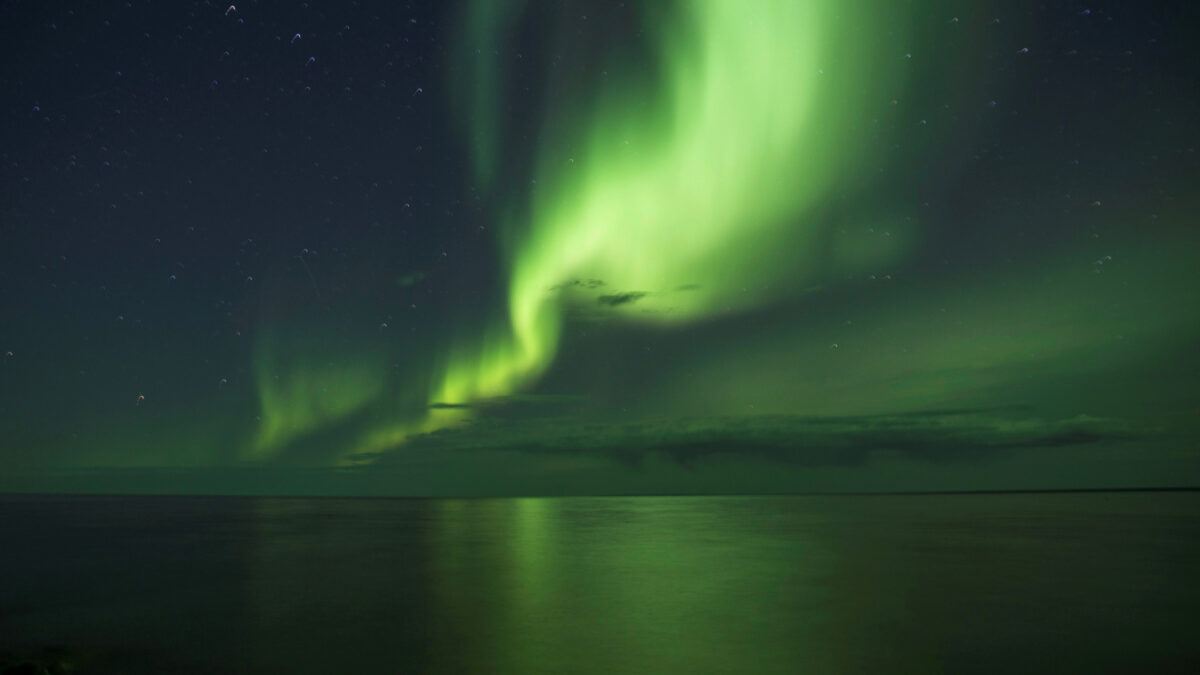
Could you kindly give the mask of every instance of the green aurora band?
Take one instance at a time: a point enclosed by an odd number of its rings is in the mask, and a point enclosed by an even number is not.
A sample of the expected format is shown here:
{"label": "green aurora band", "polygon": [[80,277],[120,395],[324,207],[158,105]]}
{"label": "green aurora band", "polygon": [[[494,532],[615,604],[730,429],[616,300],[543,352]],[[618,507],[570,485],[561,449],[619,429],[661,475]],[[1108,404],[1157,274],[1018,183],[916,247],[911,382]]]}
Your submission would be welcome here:
{"label": "green aurora band", "polygon": [[[555,97],[548,105],[540,125],[551,130],[534,159],[535,189],[495,196],[509,217],[500,221],[500,248],[507,275],[507,308],[475,338],[456,341],[430,380],[425,414],[371,427],[344,455],[360,457],[395,447],[409,437],[469,420],[468,404],[513,394],[535,382],[554,360],[564,324],[572,311],[600,310],[620,320],[679,325],[738,312],[894,261],[906,249],[903,235],[868,248],[842,240],[818,267],[809,252],[815,239],[831,235],[818,210],[838,185],[855,175],[877,114],[896,96],[903,80],[903,53],[893,53],[905,27],[867,2],[763,0],[754,3],[702,2],[657,6],[645,18],[645,32],[658,48],[655,77],[604,89],[585,107]],[[284,382],[260,366],[258,377],[263,422],[249,453],[258,459],[272,456],[293,440],[358,413],[380,394],[382,378],[361,367],[343,374],[314,364],[292,363]],[[494,190],[502,167],[498,83],[505,80],[492,57],[520,17],[521,3],[478,2],[463,33],[478,49],[463,101],[469,102],[471,145],[478,183]]]}
{"label": "green aurora band", "polygon": [[[581,280],[599,280],[613,301],[611,310],[630,320],[680,323],[740,310],[818,281],[797,266],[798,252],[824,229],[806,215],[856,164],[872,111],[886,98],[872,82],[899,80],[871,37],[887,27],[872,24],[874,14],[855,3],[771,0],[748,4],[728,2],[685,3],[660,27],[662,80],[651,106],[642,104],[643,91],[625,91],[600,102],[567,155],[560,145],[544,149],[536,162],[541,185],[530,201],[528,226],[512,246],[506,325],[492,326],[481,342],[456,349],[430,400],[456,404],[510,394],[534,380],[554,359],[567,308],[597,303]],[[496,142],[476,128],[481,164],[494,160]],[[487,2],[474,25],[506,26]],[[480,72],[488,82],[501,79],[496,73]]]}

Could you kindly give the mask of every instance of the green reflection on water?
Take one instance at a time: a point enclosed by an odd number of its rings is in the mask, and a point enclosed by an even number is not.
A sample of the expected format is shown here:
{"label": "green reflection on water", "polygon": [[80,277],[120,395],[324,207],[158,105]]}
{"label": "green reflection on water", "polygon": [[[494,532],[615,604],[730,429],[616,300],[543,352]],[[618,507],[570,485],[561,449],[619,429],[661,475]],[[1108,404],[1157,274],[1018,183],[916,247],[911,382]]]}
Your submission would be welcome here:
{"label": "green reflection on water", "polygon": [[654,498],[491,500],[420,500],[116,498],[14,498],[0,503],[0,541],[21,542],[0,564],[0,650],[32,655],[48,644],[112,663],[100,673],[245,672],[723,673],[1200,672],[1194,608],[1200,604],[1200,492],[858,497]]}
{"label": "green reflection on water", "polygon": [[506,673],[789,673],[1129,671],[1150,663],[1156,673],[1200,661],[1190,628],[1200,592],[1193,578],[1200,551],[1200,494],[1136,494],[887,497],[763,497],[422,500],[259,500],[255,517],[257,540],[246,590],[251,664],[270,672],[473,672]]}
{"label": "green reflection on water", "polygon": [[[828,650],[811,649],[825,622],[819,612],[807,612],[796,604],[822,605],[834,558],[813,536],[795,531],[795,518],[762,518],[757,504],[741,499],[579,499],[449,500],[434,502],[431,544],[436,603],[442,620],[434,632],[460,648],[435,650],[459,666],[510,672],[690,672],[786,671],[798,663],[827,662]],[[764,661],[747,665],[746,655],[759,655]],[[483,569],[483,574],[464,575],[465,567]]]}

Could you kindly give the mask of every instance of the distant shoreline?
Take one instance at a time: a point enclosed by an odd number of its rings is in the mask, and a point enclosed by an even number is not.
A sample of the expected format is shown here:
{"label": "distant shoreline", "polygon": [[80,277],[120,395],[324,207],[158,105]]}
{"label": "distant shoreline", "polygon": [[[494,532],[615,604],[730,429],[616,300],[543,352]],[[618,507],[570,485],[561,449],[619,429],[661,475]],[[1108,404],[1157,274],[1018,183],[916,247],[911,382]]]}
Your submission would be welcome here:
{"label": "distant shoreline", "polygon": [[84,493],[12,492],[0,493],[0,500],[14,498],[75,498],[79,499],[98,498],[122,499],[129,498],[242,499],[415,500],[483,500],[518,499],[677,498],[710,497],[714,498],[735,497],[743,498],[818,497],[861,497],[976,496],[1036,494],[1171,493],[1200,492],[1200,486],[1176,486],[1170,487],[1035,489],[897,491],[859,491],[772,493],[740,493],[718,494],[709,493],[635,494],[524,495],[415,495],[411,496],[379,495],[307,495],[171,493]]}

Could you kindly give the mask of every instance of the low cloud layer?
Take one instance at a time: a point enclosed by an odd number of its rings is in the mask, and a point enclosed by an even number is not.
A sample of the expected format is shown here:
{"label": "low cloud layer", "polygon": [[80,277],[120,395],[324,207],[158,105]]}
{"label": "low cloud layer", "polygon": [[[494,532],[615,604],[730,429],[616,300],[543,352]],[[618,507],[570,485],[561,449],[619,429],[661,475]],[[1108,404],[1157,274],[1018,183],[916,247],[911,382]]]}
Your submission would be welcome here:
{"label": "low cloud layer", "polygon": [[[638,465],[650,456],[665,457],[685,465],[713,455],[751,456],[799,466],[853,466],[863,464],[878,452],[931,461],[972,461],[1012,450],[1079,446],[1144,437],[1121,421],[1084,416],[1048,421],[1029,416],[1027,411],[1012,408],[989,410],[942,410],[890,415],[823,417],[790,416],[724,417],[700,419],[678,418],[626,422],[547,417],[541,419],[488,417],[463,427],[447,429],[409,439],[405,453],[457,450],[511,451],[535,455],[568,455],[574,453],[605,456],[626,465]],[[377,460],[385,465],[390,459],[385,455]]]}

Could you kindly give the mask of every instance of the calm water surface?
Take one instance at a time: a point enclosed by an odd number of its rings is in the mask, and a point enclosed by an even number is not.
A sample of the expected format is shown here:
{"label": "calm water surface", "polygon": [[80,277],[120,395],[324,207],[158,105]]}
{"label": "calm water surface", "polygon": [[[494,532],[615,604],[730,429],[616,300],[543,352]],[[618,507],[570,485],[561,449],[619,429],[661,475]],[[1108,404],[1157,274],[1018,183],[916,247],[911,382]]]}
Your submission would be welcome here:
{"label": "calm water surface", "polygon": [[857,673],[898,672],[1200,672],[1200,494],[1196,493],[1096,493],[949,496],[616,498],[445,500],[99,497],[0,497],[0,648],[13,659],[48,659],[46,646],[59,646],[80,672]]}

